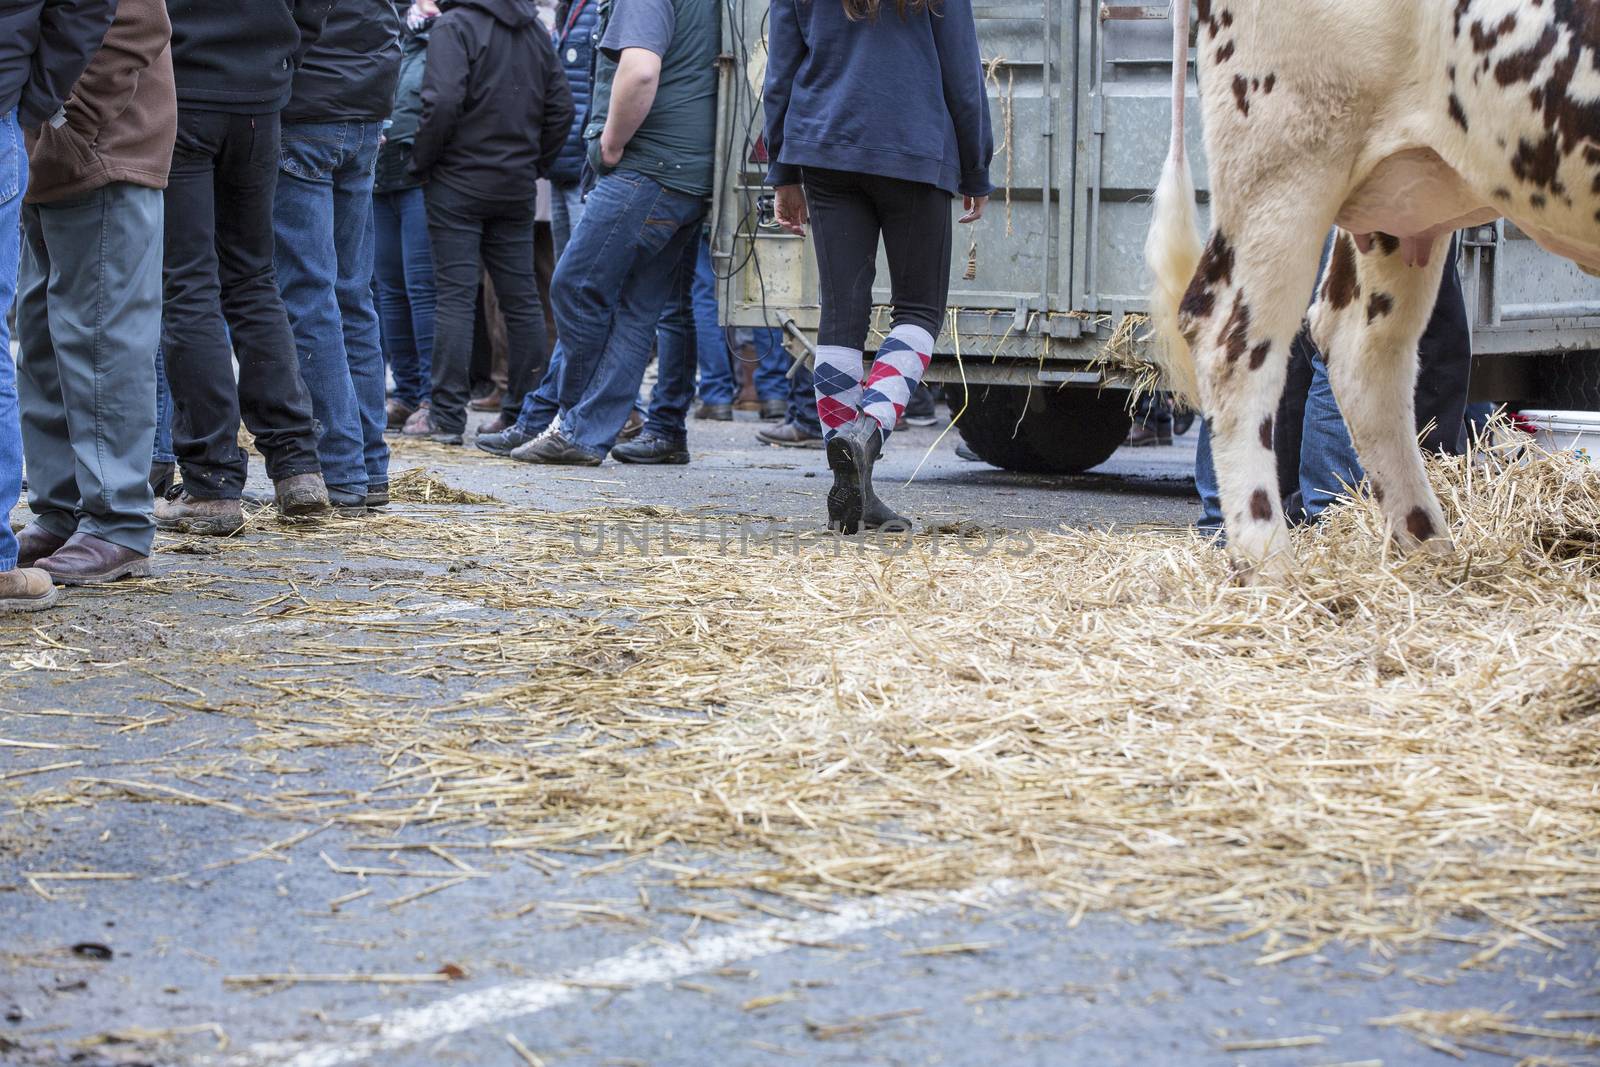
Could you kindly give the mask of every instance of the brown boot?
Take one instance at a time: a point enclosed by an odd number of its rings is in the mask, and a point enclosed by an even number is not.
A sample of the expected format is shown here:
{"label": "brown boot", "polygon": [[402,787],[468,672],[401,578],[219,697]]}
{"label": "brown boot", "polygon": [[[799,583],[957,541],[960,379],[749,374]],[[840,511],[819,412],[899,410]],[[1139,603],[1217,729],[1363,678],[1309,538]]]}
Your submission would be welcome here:
{"label": "brown boot", "polygon": [[158,528],[162,530],[206,536],[229,536],[245,526],[240,500],[236,498],[210,499],[197,499],[183,491],[174,500],[158,499],[155,503],[155,516]]}
{"label": "brown boot", "polygon": [[386,429],[392,431],[402,430],[406,422],[415,412],[416,408],[398,399],[391,398],[386,403]]}
{"label": "brown boot", "polygon": [[469,405],[472,410],[482,412],[490,412],[499,410],[503,404],[504,396],[504,390],[496,387],[490,391],[471,400]]}
{"label": "brown boot", "polygon": [[0,572],[0,613],[18,613],[44,610],[56,603],[59,593],[48,574],[36,568],[21,568]]}
{"label": "brown boot", "polygon": [[149,556],[104,540],[84,532],[78,532],[50,557],[39,561],[39,569],[46,571],[55,583],[68,586],[101,584],[127,577],[148,577],[151,571]]}
{"label": "brown boot", "polygon": [[33,522],[15,535],[18,545],[17,567],[22,568],[31,568],[40,560],[46,558],[67,543],[67,538],[59,537],[45,530],[38,522]]}
{"label": "brown boot", "polygon": [[329,509],[330,499],[322,475],[319,471],[289,476],[274,483],[276,503],[281,515],[298,518],[318,514]]}

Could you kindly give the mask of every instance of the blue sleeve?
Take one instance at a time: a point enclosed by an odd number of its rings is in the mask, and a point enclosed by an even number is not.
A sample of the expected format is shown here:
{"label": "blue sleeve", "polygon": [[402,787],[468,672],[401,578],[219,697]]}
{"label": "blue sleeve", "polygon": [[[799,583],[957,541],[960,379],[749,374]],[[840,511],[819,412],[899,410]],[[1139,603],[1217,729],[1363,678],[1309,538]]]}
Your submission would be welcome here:
{"label": "blue sleeve", "polygon": [[945,0],[939,13],[933,16],[934,37],[939,53],[945,99],[956,130],[961,170],[959,189],[964,196],[988,196],[993,190],[989,169],[994,151],[989,102],[985,85],[976,27],[969,0]]}
{"label": "blue sleeve", "polygon": [[763,101],[765,120],[764,130],[769,162],[768,184],[774,186],[800,184],[801,176],[799,167],[779,162],[783,146],[786,117],[794,80],[807,53],[807,48],[800,26],[794,0],[772,0],[769,15],[768,42],[768,58]]}

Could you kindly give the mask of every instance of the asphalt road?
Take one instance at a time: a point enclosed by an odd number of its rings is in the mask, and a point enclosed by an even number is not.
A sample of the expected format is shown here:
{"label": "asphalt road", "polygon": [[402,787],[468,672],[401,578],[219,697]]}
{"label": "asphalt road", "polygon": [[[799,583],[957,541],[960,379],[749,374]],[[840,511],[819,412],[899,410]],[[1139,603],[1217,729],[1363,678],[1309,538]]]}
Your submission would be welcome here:
{"label": "asphalt road", "polygon": [[[263,638],[251,605],[264,591],[218,557],[165,552],[161,569],[198,578],[73,596],[49,616],[0,622],[0,1031],[0,1062],[22,1065],[484,1065],[1071,1064],[1598,1063],[1600,1047],[1569,1036],[1600,1029],[1600,937],[1591,929],[1565,929],[1560,948],[1461,919],[1444,937],[1391,954],[1356,945],[1263,965],[1261,943],[1044,907],[1026,887],[999,883],[951,893],[766,903],[730,910],[723,895],[678,888],[676,874],[723,869],[744,859],[667,847],[623,861],[581,843],[532,855],[497,850],[464,831],[442,853],[403,847],[438,837],[258,817],[263,798],[283,794],[359,796],[390,773],[359,745],[275,751],[229,700],[248,687],[219,653]],[[426,465],[449,483],[513,503],[555,509],[652,504],[808,522],[821,515],[820,455],[756,446],[753,423],[695,427],[696,462],[687,468],[542,471],[433,447],[406,449],[395,468]],[[928,524],[973,520],[1018,528],[1184,524],[1196,510],[1185,476],[1193,444],[1118,456],[1103,472],[1071,480],[1017,476],[960,460],[934,430],[901,434],[880,478],[889,499]],[[1566,1040],[1514,1032],[1433,1049],[1392,1018],[1414,1011],[1495,1010],[1522,1027],[1567,1032]],[[332,546],[302,553],[285,571],[316,582],[319,597],[368,597],[378,571]],[[394,705],[449,698],[464,682],[392,679]],[[285,973],[402,977],[403,981],[261,981]],[[371,627],[356,617],[329,640],[367,645]],[[355,668],[331,666],[318,691],[331,701]],[[450,510],[400,506],[397,511],[448,524]],[[436,574],[452,561],[424,558],[412,566]]]}

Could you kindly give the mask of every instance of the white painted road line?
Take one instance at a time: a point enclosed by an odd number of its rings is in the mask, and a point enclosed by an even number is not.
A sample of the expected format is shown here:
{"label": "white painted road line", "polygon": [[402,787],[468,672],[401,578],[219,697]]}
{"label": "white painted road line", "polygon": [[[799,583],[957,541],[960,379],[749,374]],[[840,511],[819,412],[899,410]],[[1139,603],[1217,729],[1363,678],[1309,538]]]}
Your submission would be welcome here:
{"label": "white painted road line", "polygon": [[973,890],[913,898],[881,898],[847,904],[834,914],[793,921],[775,921],[726,935],[700,938],[689,944],[650,945],[549,978],[520,981],[450,997],[422,1007],[364,1018],[355,1025],[371,1035],[333,1043],[281,1041],[259,1043],[210,1062],[230,1067],[328,1067],[373,1062],[384,1053],[552,1009],[590,993],[584,986],[604,983],[643,986],[659,984],[752,959],[780,954],[807,944],[826,943],[854,933],[889,926],[911,918],[967,906],[988,907],[1018,892],[1018,883],[999,881]]}

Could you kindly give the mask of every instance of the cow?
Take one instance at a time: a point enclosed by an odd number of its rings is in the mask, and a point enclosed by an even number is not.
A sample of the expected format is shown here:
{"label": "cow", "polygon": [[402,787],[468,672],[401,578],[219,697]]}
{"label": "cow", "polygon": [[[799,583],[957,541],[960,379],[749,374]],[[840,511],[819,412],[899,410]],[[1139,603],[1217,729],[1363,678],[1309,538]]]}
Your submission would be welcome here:
{"label": "cow", "polygon": [[[1507,217],[1544,248],[1600,272],[1600,0],[1197,0],[1197,67],[1212,194],[1211,233],[1203,242],[1183,133],[1190,22],[1189,0],[1174,0],[1173,130],[1145,249],[1151,277],[1152,354],[1175,393],[1196,403],[1209,417],[1230,553],[1242,574],[1268,581],[1286,576],[1292,560],[1273,459],[1273,426],[1292,340],[1307,320],[1395,547],[1450,554],[1447,522],[1427,477],[1412,425],[1418,349],[1440,283],[1451,232]],[[1328,233],[1337,228],[1320,285],[1316,279]]]}

